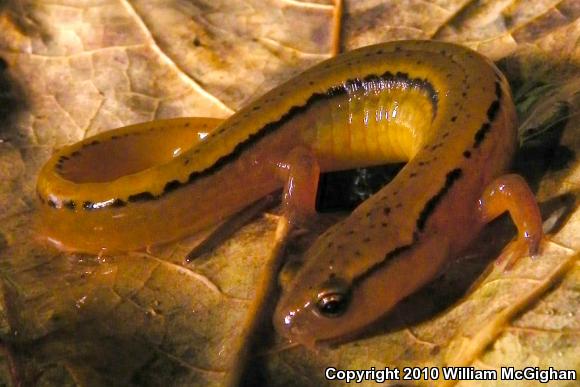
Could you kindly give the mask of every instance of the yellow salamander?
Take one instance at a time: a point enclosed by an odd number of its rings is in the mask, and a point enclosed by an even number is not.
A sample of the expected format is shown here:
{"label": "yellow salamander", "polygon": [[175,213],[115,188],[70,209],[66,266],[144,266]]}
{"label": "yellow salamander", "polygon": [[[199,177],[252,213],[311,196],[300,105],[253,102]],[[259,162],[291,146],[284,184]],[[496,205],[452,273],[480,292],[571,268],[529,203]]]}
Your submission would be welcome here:
{"label": "yellow salamander", "polygon": [[[467,246],[487,221],[509,210],[521,233],[515,245],[534,253],[542,236],[540,215],[534,198],[521,178],[511,175],[500,177],[509,166],[516,147],[516,114],[506,79],[490,60],[466,48],[448,43],[429,41],[399,41],[361,48],[321,63],[269,92],[224,121],[188,118],[141,124],[104,133],[58,151],[42,170],[38,182],[44,236],[62,248],[89,252],[134,250],[155,244],[172,241],[219,222],[259,198],[287,184],[285,204],[292,217],[313,210],[318,172],[398,162],[408,162],[394,180],[321,236],[306,253],[306,264],[281,297],[273,321],[280,334],[308,345],[357,331],[390,310],[396,303],[433,278],[446,262]],[[204,131],[210,132],[202,141],[197,134]]]}

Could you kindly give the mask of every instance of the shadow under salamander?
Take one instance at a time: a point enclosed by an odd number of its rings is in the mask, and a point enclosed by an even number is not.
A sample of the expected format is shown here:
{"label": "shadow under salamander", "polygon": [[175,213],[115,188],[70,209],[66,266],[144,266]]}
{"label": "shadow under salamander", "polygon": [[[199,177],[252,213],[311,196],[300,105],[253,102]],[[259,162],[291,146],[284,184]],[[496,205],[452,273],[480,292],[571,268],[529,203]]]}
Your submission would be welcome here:
{"label": "shadow under salamander", "polygon": [[20,112],[28,108],[23,96],[24,94],[20,86],[11,75],[8,63],[5,59],[0,56],[0,141],[3,142],[14,141],[15,133],[11,130],[15,116]]}

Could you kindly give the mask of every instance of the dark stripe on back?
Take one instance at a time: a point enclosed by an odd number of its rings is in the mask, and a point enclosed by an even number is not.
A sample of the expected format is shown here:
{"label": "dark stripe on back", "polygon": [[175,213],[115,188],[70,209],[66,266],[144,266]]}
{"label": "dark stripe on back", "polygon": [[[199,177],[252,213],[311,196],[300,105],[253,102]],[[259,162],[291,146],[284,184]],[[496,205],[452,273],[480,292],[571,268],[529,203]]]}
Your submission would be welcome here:
{"label": "dark stripe on back", "polygon": [[[388,71],[381,75],[371,74],[362,79],[357,78],[345,80],[342,84],[330,87],[325,93],[313,93],[303,105],[291,107],[281,118],[265,125],[258,131],[249,135],[245,140],[237,144],[231,152],[217,160],[214,164],[204,170],[191,172],[187,181],[183,182],[176,180],[167,183],[161,195],[154,195],[149,192],[142,192],[130,196],[126,199],[130,202],[156,200],[165,194],[192,183],[199,179],[212,175],[229,163],[239,158],[243,152],[252,147],[262,139],[298,115],[307,111],[313,103],[329,100],[335,97],[345,95],[350,91],[359,88],[363,88],[372,82],[384,82],[391,88],[400,88],[404,87],[418,89],[425,93],[432,103],[434,117],[437,111],[438,101],[438,93],[427,79],[409,78],[409,74],[398,72],[394,74]],[[82,208],[94,210],[108,207],[113,204],[104,202],[99,203],[85,202]]]}
{"label": "dark stripe on back", "polygon": [[424,228],[427,221],[441,200],[445,195],[451,188],[455,182],[462,176],[462,169],[456,168],[449,172],[446,176],[446,180],[444,185],[439,192],[429,199],[422,210],[416,223],[416,226],[419,231],[423,231]]}
{"label": "dark stripe on back", "polygon": [[473,147],[478,148],[491,128],[491,125],[495,119],[500,108],[500,103],[502,98],[502,94],[501,85],[499,81],[495,81],[495,94],[496,98],[491,104],[488,109],[486,114],[487,120],[476,133],[474,137],[474,143]]}
{"label": "dark stripe on back", "polygon": [[350,79],[337,86],[330,87],[325,93],[315,93],[309,97],[305,104],[300,106],[294,106],[287,111],[279,120],[267,124],[259,130],[251,135],[245,140],[236,145],[233,151],[219,159],[210,167],[202,171],[197,171],[190,173],[187,183],[180,183],[182,186],[193,182],[198,179],[213,174],[227,164],[239,158],[242,153],[267,135],[273,132],[278,128],[292,119],[297,115],[306,112],[311,105],[315,103],[331,99],[335,97],[347,94],[348,91],[357,88],[362,88],[366,83],[380,80],[388,82],[395,82],[399,84],[404,84],[408,87],[415,87],[420,88],[425,91],[432,102],[435,113],[438,102],[438,94],[430,83],[426,80],[409,78],[408,75],[400,72],[394,75],[388,71],[380,76],[372,74],[367,76],[363,79]]}
{"label": "dark stripe on back", "polygon": [[392,261],[398,256],[403,253],[411,249],[415,241],[413,243],[406,245],[400,246],[387,253],[383,259],[370,267],[364,272],[360,275],[354,278],[352,282],[352,288],[356,287],[359,282],[363,282],[367,278],[371,276]]}

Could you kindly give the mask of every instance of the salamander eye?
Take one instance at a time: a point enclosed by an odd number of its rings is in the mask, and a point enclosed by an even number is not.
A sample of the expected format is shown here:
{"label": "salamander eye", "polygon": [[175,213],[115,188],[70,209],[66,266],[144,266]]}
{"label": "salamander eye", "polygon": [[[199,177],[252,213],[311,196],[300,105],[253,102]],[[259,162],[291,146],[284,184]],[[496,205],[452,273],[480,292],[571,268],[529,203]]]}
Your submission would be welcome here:
{"label": "salamander eye", "polygon": [[318,295],[316,305],[316,311],[322,316],[332,318],[341,316],[348,308],[350,300],[350,291],[344,286],[333,286],[322,291]]}

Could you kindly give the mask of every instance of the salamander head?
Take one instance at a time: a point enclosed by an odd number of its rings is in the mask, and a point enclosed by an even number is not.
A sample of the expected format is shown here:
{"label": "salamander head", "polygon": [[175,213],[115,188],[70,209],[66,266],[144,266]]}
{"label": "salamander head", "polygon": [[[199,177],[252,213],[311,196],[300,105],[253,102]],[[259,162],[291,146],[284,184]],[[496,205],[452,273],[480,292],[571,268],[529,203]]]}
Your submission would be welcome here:
{"label": "salamander head", "polygon": [[342,279],[334,278],[316,286],[302,287],[300,283],[293,281],[289,290],[282,297],[275,312],[274,323],[278,333],[294,342],[298,342],[312,349],[316,341],[331,339],[338,336],[342,336],[341,323],[351,307],[351,294],[349,284]]}
{"label": "salamander head", "polygon": [[[319,254],[307,254],[307,262],[284,291],[274,314],[274,325],[278,333],[293,342],[298,342],[313,350],[317,342],[348,338],[358,333],[389,310],[400,299],[394,291],[380,282],[383,278],[372,276],[359,280],[350,268],[331,264],[334,260],[326,259],[328,251],[324,252],[319,250]],[[340,257],[342,261],[348,261],[348,257]]]}
{"label": "salamander head", "polygon": [[[439,271],[447,255],[446,239],[440,236],[413,241],[409,243],[396,242],[396,236],[382,240],[368,232],[355,234],[347,233],[354,227],[347,223],[338,223],[317,239],[305,254],[304,265],[284,289],[275,311],[273,323],[278,333],[293,342],[297,342],[312,350],[319,342],[334,342],[352,339],[362,331],[391,311],[396,304],[432,279]],[[369,243],[369,235],[372,239],[381,243]]]}

